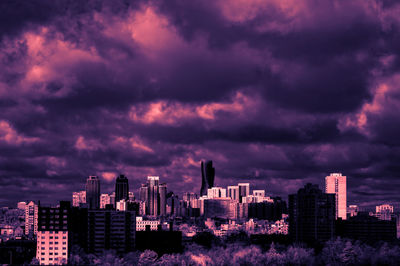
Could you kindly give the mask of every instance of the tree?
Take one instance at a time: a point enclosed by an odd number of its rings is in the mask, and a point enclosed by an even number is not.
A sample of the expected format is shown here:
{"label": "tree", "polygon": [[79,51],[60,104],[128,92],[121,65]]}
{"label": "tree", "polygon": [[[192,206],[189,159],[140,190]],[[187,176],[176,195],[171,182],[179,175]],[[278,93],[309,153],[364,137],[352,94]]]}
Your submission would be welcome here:
{"label": "tree", "polygon": [[151,250],[146,250],[140,255],[138,265],[153,265],[156,261],[158,257],[157,253]]}

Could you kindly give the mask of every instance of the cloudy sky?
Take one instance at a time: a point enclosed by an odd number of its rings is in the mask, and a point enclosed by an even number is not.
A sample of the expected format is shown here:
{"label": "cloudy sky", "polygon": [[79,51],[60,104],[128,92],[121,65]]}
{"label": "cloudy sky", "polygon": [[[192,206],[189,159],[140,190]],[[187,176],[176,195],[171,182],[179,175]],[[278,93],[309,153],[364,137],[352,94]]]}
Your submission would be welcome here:
{"label": "cloudy sky", "polygon": [[72,191],[82,191],[87,175],[98,175],[101,179],[101,192],[112,192],[115,174],[125,173],[135,194],[148,175],[159,175],[172,191],[179,194],[185,191],[199,192],[201,183],[200,160],[213,159],[216,169],[216,185],[224,186],[241,182],[251,182],[252,188],[265,189],[269,195],[286,197],[309,181],[324,186],[324,177],[331,172],[341,172],[348,177],[348,202],[366,207],[387,202],[397,203],[400,199],[400,16],[400,4],[396,1],[360,0],[308,0],[154,1],[72,1],[17,0],[0,2],[0,206],[14,206],[18,200],[39,200],[50,203],[70,199]]}

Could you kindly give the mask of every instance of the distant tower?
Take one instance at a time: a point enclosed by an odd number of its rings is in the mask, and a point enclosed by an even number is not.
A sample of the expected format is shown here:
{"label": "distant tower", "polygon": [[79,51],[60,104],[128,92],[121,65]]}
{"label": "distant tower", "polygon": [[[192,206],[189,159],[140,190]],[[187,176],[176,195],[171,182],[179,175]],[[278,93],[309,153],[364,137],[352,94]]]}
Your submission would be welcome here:
{"label": "distant tower", "polygon": [[25,234],[28,235],[32,236],[37,234],[38,228],[38,205],[36,204],[32,201],[30,201],[25,207]]}
{"label": "distant tower", "polygon": [[164,183],[159,185],[159,215],[164,216],[167,214],[166,211],[166,203],[167,185]]}
{"label": "distant tower", "polygon": [[129,200],[129,183],[127,177],[121,174],[121,175],[117,177],[115,185],[115,203],[116,203],[123,199],[127,201]]}
{"label": "distant tower", "polygon": [[240,183],[238,184],[239,190],[239,202],[242,202],[243,201],[243,197],[246,197],[250,195],[250,183]]}
{"label": "distant tower", "polygon": [[153,216],[157,216],[158,208],[159,185],[159,177],[157,176],[148,176],[148,193],[147,200],[148,198],[148,203],[146,207],[146,214]]}
{"label": "distant tower", "polygon": [[340,173],[331,173],[330,176],[326,176],[325,181],[325,193],[335,194],[336,206],[336,219],[339,218],[343,218],[341,219],[346,220],[347,216],[347,197],[346,180],[346,176],[342,176],[342,174]]}
{"label": "distant tower", "polygon": [[99,209],[100,205],[100,181],[98,177],[96,176],[90,176],[87,180],[86,187],[86,201],[90,209]]}
{"label": "distant tower", "polygon": [[214,185],[215,173],[215,169],[213,166],[213,162],[211,161],[206,161],[204,164],[202,160],[201,164],[202,182],[202,184],[200,193],[200,197],[201,196],[207,195],[207,191],[208,189],[213,187]]}

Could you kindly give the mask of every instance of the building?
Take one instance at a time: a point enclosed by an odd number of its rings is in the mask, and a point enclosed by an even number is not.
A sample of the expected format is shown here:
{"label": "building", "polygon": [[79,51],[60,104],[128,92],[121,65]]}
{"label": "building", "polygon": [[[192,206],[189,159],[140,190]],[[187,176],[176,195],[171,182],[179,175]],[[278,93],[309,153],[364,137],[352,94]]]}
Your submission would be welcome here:
{"label": "building", "polygon": [[143,217],[136,216],[136,231],[145,231],[146,229],[146,228],[153,231],[158,230],[160,224],[160,220],[143,220]]}
{"label": "building", "polygon": [[117,204],[120,200],[124,199],[122,200],[128,201],[129,199],[129,182],[126,176],[125,176],[121,174],[116,178],[115,189],[115,201]]}
{"label": "building", "polygon": [[328,176],[326,176],[325,181],[325,193],[328,193],[335,194],[336,206],[336,219],[340,217],[344,220],[347,218],[347,195],[346,180],[346,176],[344,176],[340,173],[332,173]]}
{"label": "building", "polygon": [[105,209],[107,204],[108,205],[111,204],[111,198],[109,194],[101,194],[100,197],[100,209]]}
{"label": "building", "polygon": [[271,202],[272,201],[267,201],[254,203],[249,203],[248,206],[248,217],[251,218],[259,219],[260,220],[277,221],[282,219],[282,214],[287,212],[286,211],[286,202],[284,201],[280,198],[276,198]]}
{"label": "building", "polygon": [[121,211],[126,211],[127,209],[127,201],[124,199],[122,199],[116,203],[116,210]]}
{"label": "building", "polygon": [[208,195],[207,194],[207,190],[210,188],[214,187],[215,173],[215,169],[213,166],[213,162],[211,161],[206,161],[205,164],[202,160],[201,165],[202,183],[200,192],[200,196]]}
{"label": "building", "polygon": [[68,260],[69,245],[68,228],[68,217],[70,209],[70,202],[60,202],[60,206],[55,208],[50,207],[39,206],[37,244],[37,252],[36,257],[41,265],[51,265],[66,264]]}
{"label": "building", "polygon": [[36,204],[32,201],[31,201],[26,205],[25,210],[25,235],[32,236],[36,235],[38,230],[38,205]]}
{"label": "building", "polygon": [[134,196],[133,192],[129,192],[128,195],[129,201],[134,201],[135,200],[135,196]]}
{"label": "building", "polygon": [[318,185],[313,185],[309,183],[303,188],[298,190],[297,194],[293,194],[289,195],[289,233],[292,240],[298,242],[312,243],[322,241],[326,241],[334,237],[335,229],[335,195],[323,193],[318,187]]}
{"label": "building", "polygon": [[133,211],[100,210],[89,210],[88,213],[87,248],[88,252],[98,255],[109,249],[115,250],[119,254],[124,254],[134,250],[135,242],[136,220],[135,212]]}
{"label": "building", "polygon": [[265,197],[265,190],[253,190],[253,196],[263,198]]}
{"label": "building", "polygon": [[167,204],[167,197],[166,199],[167,191],[167,185],[164,183],[163,183],[159,185],[159,193],[158,197],[159,203],[159,209],[158,214],[162,216],[168,215],[167,214],[166,208]]}
{"label": "building", "polygon": [[25,211],[26,207],[26,202],[18,202],[17,207],[19,209]]}
{"label": "building", "polygon": [[212,187],[207,190],[207,196],[209,199],[218,198],[225,198],[226,196],[226,189],[225,189],[221,187]]}
{"label": "building", "polygon": [[159,176],[148,176],[147,180],[147,184],[143,184],[140,190],[140,200],[145,202],[145,214],[150,216],[167,215],[167,187],[165,183],[159,184]]}
{"label": "building", "polygon": [[227,189],[227,194],[229,195],[226,195],[232,199],[232,200],[239,201],[239,186],[228,186]]}
{"label": "building", "polygon": [[350,217],[357,216],[357,215],[359,211],[358,205],[349,205],[348,210],[347,216]]}
{"label": "building", "polygon": [[100,181],[98,177],[96,176],[90,176],[87,180],[86,187],[86,198],[89,209],[99,209],[100,205]]}
{"label": "building", "polygon": [[86,202],[86,191],[80,191],[78,192],[73,192],[72,199],[72,205],[75,207],[79,207],[81,203],[82,204],[85,204]]}
{"label": "building", "polygon": [[204,217],[207,218],[213,218],[230,219],[234,219],[236,215],[234,208],[234,207],[231,203],[231,198],[227,198],[227,197],[222,198],[220,197],[221,198],[206,199],[205,198],[203,202],[204,206]]}
{"label": "building", "polygon": [[394,209],[392,205],[387,204],[383,204],[383,205],[376,206],[376,213],[375,215],[378,219],[383,220],[389,221],[393,219],[391,218],[394,217]]}
{"label": "building", "polygon": [[367,213],[359,212],[357,216],[353,216],[346,220],[343,220],[339,218],[336,222],[336,235],[343,237],[374,243],[378,241],[394,241],[397,237],[396,219],[388,220],[381,220],[376,217],[371,216]]}
{"label": "building", "polygon": [[242,202],[242,198],[247,196],[250,195],[250,184],[248,183],[240,183],[238,184],[239,190],[239,201]]}

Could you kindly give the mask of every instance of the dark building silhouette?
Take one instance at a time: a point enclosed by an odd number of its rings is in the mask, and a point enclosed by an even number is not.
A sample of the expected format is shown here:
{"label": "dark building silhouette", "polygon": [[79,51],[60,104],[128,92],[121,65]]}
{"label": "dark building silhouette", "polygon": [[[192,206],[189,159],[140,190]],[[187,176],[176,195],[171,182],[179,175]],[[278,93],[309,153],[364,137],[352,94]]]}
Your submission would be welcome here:
{"label": "dark building silhouette", "polygon": [[336,213],[335,206],[335,194],[324,194],[318,187],[318,185],[307,184],[305,187],[298,190],[297,194],[289,195],[289,234],[292,240],[298,242],[314,243],[321,241],[326,241],[330,239],[334,236],[335,226],[335,217]]}
{"label": "dark building silhouette", "polygon": [[158,253],[159,255],[167,253],[178,253],[182,252],[183,248],[182,243],[182,231],[173,231],[172,225],[170,225],[170,231],[162,231],[159,227],[159,231],[150,231],[150,227],[146,228],[146,231],[140,231],[136,232],[136,249],[141,251],[148,250],[152,250]]}
{"label": "dark building silhouette", "polygon": [[339,218],[336,222],[336,234],[337,236],[349,238],[373,243],[379,241],[391,241],[396,239],[397,235],[396,219],[394,217],[391,221],[385,220],[381,220],[377,217],[371,216],[367,213],[359,212],[357,216],[349,217],[348,220],[343,220]]}
{"label": "dark building silhouette", "polygon": [[98,255],[104,252],[104,250],[114,250],[119,254],[128,253],[134,249],[136,228],[136,216],[134,211],[99,210],[88,210],[88,233],[87,248],[88,252]]}
{"label": "dark building silhouette", "polygon": [[215,169],[213,166],[213,162],[211,161],[206,161],[205,164],[202,160],[201,164],[202,182],[200,193],[200,197],[201,196],[207,195],[207,191],[208,189],[213,187],[214,185],[215,173]]}
{"label": "dark building silhouette", "polygon": [[115,206],[116,204],[116,203],[123,199],[127,201],[129,200],[129,184],[128,180],[126,176],[121,174],[117,177],[115,185]]}
{"label": "dark building silhouette", "polygon": [[86,183],[86,201],[89,208],[90,209],[99,209],[100,205],[100,181],[98,177],[96,176],[89,176]]}
{"label": "dark building silhouette", "polygon": [[276,197],[278,198],[273,198],[274,202],[273,203],[269,202],[251,203],[248,204],[248,217],[250,218],[254,218],[262,220],[276,221],[282,219],[282,214],[287,212],[286,202],[281,199],[282,198]]}

